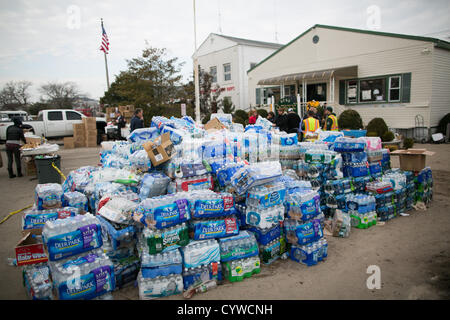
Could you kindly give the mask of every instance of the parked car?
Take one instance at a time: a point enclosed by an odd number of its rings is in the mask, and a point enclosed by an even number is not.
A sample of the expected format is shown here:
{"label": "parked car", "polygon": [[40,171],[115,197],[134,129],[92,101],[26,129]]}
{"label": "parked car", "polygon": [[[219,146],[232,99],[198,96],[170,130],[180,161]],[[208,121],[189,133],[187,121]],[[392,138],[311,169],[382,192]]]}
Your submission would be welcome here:
{"label": "parked car", "polygon": [[[35,135],[43,136],[46,138],[56,138],[68,136],[73,136],[73,124],[82,123],[82,118],[87,117],[78,111],[67,109],[51,109],[49,110],[43,110],[38,113],[37,121],[23,121],[25,128],[31,128]],[[6,141],[6,130],[8,126],[13,125],[13,121],[0,121],[0,141]],[[97,127],[99,134],[105,133],[106,122],[106,118],[96,118],[97,123]]]}

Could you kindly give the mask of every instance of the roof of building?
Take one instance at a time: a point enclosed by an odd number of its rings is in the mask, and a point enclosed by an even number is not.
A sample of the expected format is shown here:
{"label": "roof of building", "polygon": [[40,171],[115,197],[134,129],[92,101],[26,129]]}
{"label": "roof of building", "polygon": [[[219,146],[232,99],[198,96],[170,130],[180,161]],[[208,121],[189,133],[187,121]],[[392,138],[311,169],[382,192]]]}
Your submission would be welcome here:
{"label": "roof of building", "polygon": [[368,30],[349,28],[333,26],[316,24],[295,38],[285,45],[280,48],[251,68],[247,72],[247,73],[254,69],[291,44],[306,34],[311,30],[317,27],[321,28],[337,30],[351,32],[363,33],[372,35],[376,35],[392,37],[414,40],[429,42],[433,43],[439,48],[450,50],[450,42],[445,41],[437,38],[418,36],[402,34],[382,32]]}
{"label": "roof of building", "polygon": [[255,46],[259,46],[275,48],[280,48],[284,46],[283,44],[267,42],[260,41],[247,39],[240,38],[229,36],[213,33],[211,34],[213,34],[227,39],[238,43],[244,45]]}

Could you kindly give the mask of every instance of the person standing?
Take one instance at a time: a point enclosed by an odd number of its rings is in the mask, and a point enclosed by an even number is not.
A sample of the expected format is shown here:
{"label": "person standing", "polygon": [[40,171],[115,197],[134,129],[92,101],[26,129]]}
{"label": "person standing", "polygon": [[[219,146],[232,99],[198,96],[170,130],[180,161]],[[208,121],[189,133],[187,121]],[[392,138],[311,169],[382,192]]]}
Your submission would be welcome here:
{"label": "person standing", "polygon": [[288,128],[287,121],[287,115],[284,108],[280,108],[278,111],[278,116],[275,123],[276,123],[276,125],[279,129],[281,131],[287,132]]}
{"label": "person standing", "polygon": [[8,161],[8,168],[9,178],[13,178],[17,176],[13,174],[13,162],[15,158],[16,163],[17,175],[18,177],[22,177],[21,167],[20,154],[21,141],[26,142],[22,127],[22,121],[18,118],[13,118],[13,125],[9,126],[6,131],[6,150]]}
{"label": "person standing", "polygon": [[125,127],[126,126],[126,122],[123,116],[120,111],[117,111],[116,116],[116,120],[115,120],[117,127],[117,133],[118,139],[122,140],[122,138],[121,129]]}
{"label": "person standing", "polygon": [[333,111],[332,107],[327,107],[324,112],[325,116],[325,123],[323,127],[323,130],[328,131],[339,131],[338,122],[337,118],[335,114]]}
{"label": "person standing", "polygon": [[301,120],[298,114],[291,108],[289,110],[288,108],[287,121],[287,133],[298,133]]}
{"label": "person standing", "polygon": [[144,128],[143,112],[142,109],[138,108],[137,110],[136,108],[133,118],[131,119],[130,128],[130,133],[134,131],[135,129]]}
{"label": "person standing", "polygon": [[302,123],[302,127],[301,128],[303,133],[303,137],[305,137],[308,132],[313,133],[318,129],[320,128],[319,120],[317,120],[314,116],[314,112],[311,110],[309,110],[307,116],[308,114],[308,118],[304,119]]}
{"label": "person standing", "polygon": [[258,114],[256,110],[252,110],[251,112],[250,110],[249,119],[249,124],[255,124],[258,117]]}

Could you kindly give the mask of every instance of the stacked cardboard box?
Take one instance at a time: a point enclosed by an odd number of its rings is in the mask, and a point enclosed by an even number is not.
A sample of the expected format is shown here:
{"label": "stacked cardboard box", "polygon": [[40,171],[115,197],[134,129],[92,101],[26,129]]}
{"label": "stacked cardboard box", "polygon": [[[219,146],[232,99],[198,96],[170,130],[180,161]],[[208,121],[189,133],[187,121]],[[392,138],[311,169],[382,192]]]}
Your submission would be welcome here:
{"label": "stacked cardboard box", "polygon": [[116,117],[116,111],[118,111],[118,108],[114,107],[107,107],[106,110],[106,118],[107,122],[113,121]]}
{"label": "stacked cardboard box", "polygon": [[96,147],[97,145],[97,136],[96,119],[92,117],[85,117],[84,119],[83,117],[83,122],[85,130],[85,143],[86,147]]}
{"label": "stacked cardboard box", "polygon": [[77,148],[81,147],[85,147],[86,143],[85,127],[84,123],[81,123],[77,124],[73,124],[73,135],[74,147]]}
{"label": "stacked cardboard box", "polygon": [[71,149],[75,148],[75,142],[74,137],[64,137],[64,149]]}
{"label": "stacked cardboard box", "polygon": [[127,105],[125,106],[120,106],[118,107],[120,112],[121,112],[127,123],[130,123],[132,117],[133,117],[135,109],[134,105]]}

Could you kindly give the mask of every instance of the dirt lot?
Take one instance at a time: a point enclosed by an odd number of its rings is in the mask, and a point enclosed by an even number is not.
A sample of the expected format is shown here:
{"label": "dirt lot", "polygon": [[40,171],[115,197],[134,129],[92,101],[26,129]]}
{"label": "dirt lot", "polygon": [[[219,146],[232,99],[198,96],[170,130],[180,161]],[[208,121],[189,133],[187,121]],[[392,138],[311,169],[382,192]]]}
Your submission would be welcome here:
{"label": "dirt lot", "polygon": [[[193,299],[382,299],[450,299],[450,293],[450,164],[450,144],[444,145],[414,145],[436,152],[436,155],[428,158],[428,164],[433,169],[434,183],[434,199],[427,211],[410,211],[410,217],[399,217],[383,225],[363,230],[353,228],[350,237],[345,239],[328,237],[329,245],[328,257],[326,261],[309,268],[289,260],[279,260],[268,266],[262,266],[261,274],[237,283],[227,283],[214,290],[194,297]],[[27,299],[23,288],[20,269],[6,265],[7,258],[14,256],[14,246],[20,238],[21,219],[19,213],[0,226],[0,299]],[[10,212],[24,207],[33,202],[36,180],[30,181],[30,177],[9,179],[5,165],[6,157],[4,146],[0,146],[4,164],[0,169],[1,219]],[[71,150],[61,150],[63,173],[67,174],[71,170],[84,165],[97,165],[99,148],[84,148]],[[369,265],[380,266],[382,289],[367,290],[366,281],[369,276],[366,272]],[[130,287],[114,293],[115,299],[138,299],[137,289]],[[398,167],[398,159],[393,157],[393,167]],[[165,299],[183,299],[180,294]]]}

